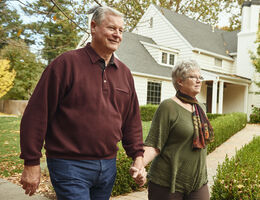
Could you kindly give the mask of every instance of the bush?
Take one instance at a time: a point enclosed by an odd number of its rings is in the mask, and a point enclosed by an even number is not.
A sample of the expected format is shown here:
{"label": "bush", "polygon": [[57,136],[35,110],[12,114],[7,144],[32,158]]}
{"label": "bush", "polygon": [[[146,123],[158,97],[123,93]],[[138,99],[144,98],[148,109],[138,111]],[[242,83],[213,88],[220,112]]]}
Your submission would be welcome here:
{"label": "bush", "polygon": [[212,120],[218,118],[216,117],[224,116],[224,114],[217,114],[207,113],[207,116],[209,120]]}
{"label": "bush", "polygon": [[[208,153],[212,152],[216,147],[220,145],[233,135],[240,130],[245,127],[247,120],[246,114],[242,113],[234,113],[228,114],[222,116],[218,116],[215,120],[210,120],[214,130],[215,135],[215,139],[213,143],[209,144],[208,149]],[[120,144],[120,149],[118,153],[117,160],[117,175],[114,187],[113,188],[112,195],[114,196],[132,192],[133,191],[139,190],[139,186],[134,182],[129,174],[129,170],[132,160],[128,158]],[[143,122],[143,130],[144,136],[147,136],[149,130],[152,122]],[[147,166],[147,170],[150,168]]]}
{"label": "bush", "polygon": [[260,123],[260,106],[259,108],[257,107],[253,107],[253,111],[251,115],[250,116],[250,123]]}
{"label": "bush", "polygon": [[239,199],[248,200],[253,200],[260,199],[260,181],[259,177],[260,165],[260,137],[256,137],[258,138],[254,138],[252,142],[245,146],[237,152],[236,156],[230,159],[226,158],[225,162],[220,166],[218,166],[216,178],[215,176],[214,180],[214,184],[212,188],[211,200],[217,200],[221,199],[230,200],[241,200]]}
{"label": "bush", "polygon": [[154,114],[158,107],[158,105],[143,105],[145,106],[140,106],[140,110],[141,120],[144,121],[151,121],[154,115]]}
{"label": "bush", "polygon": [[215,149],[236,133],[245,127],[247,122],[247,117],[245,113],[230,113],[232,114],[228,114],[221,116],[217,117],[216,119],[210,120],[211,123],[214,131],[215,137],[214,142],[209,144],[208,147],[208,153],[210,153],[215,150]]}

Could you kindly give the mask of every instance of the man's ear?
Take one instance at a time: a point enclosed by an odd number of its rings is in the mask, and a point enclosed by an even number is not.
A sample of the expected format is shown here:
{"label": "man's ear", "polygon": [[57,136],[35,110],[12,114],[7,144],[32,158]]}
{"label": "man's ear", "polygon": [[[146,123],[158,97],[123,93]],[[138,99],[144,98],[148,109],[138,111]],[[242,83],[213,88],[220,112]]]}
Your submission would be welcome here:
{"label": "man's ear", "polygon": [[95,21],[91,21],[91,25],[90,23],[91,27],[91,34],[95,33],[96,29],[95,31],[96,26],[97,26]]}

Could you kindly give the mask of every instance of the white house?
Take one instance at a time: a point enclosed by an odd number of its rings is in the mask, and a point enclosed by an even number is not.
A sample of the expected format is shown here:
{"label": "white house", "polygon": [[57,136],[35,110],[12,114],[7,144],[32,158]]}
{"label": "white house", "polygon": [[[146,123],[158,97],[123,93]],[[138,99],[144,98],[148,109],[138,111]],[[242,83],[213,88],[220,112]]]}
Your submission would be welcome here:
{"label": "white house", "polygon": [[[149,103],[158,104],[163,100],[174,95],[176,92],[171,82],[171,71],[174,64],[181,59],[191,58],[196,60],[200,64],[205,81],[203,81],[201,94],[197,98],[207,106],[207,112],[216,113],[244,112],[250,114],[252,105],[260,107],[260,89],[254,85],[254,80],[260,80],[260,75],[255,73],[254,68],[251,63],[249,51],[256,52],[256,48],[257,44],[255,44],[259,21],[260,0],[253,0],[243,3],[242,28],[240,32],[236,31],[230,32],[220,30],[209,25],[194,20],[184,15],[178,14],[170,10],[158,7],[154,5],[150,5],[132,33],[125,32],[123,36],[123,40],[119,48],[116,52],[116,56],[129,67],[134,77],[136,89],[140,105],[144,105]],[[86,44],[84,36],[78,46],[78,48]]]}

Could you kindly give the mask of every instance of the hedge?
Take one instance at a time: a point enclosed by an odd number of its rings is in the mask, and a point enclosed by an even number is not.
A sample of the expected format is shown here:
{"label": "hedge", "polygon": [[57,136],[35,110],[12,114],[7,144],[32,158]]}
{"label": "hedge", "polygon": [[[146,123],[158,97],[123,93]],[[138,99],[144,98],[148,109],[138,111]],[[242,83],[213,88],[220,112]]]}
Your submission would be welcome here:
{"label": "hedge", "polygon": [[214,142],[209,144],[208,147],[208,153],[210,153],[232,136],[239,131],[245,127],[247,122],[247,115],[244,113],[233,113],[229,114],[226,114],[222,116],[217,117],[216,119],[210,120],[212,126],[214,131],[215,137]]}
{"label": "hedge", "polygon": [[140,106],[140,110],[141,120],[144,121],[152,121],[153,116],[158,107],[158,105],[153,105],[150,104],[146,105]]}
{"label": "hedge", "polygon": [[[242,113],[234,113],[230,114],[227,114],[223,116],[218,116],[215,120],[210,120],[214,130],[215,134],[215,141],[208,146],[208,153],[212,152],[215,148],[224,142],[233,135],[240,130],[245,127],[246,123],[246,114]],[[117,164],[117,176],[114,187],[113,186],[112,196],[116,196],[134,191],[140,190],[139,186],[136,185],[129,174],[129,170],[132,160],[128,158],[123,149],[120,148],[118,153]],[[149,129],[148,124],[150,125],[152,124],[147,122],[143,123],[144,135],[146,135]],[[147,171],[149,167],[148,165]]]}
{"label": "hedge", "polygon": [[253,107],[253,111],[251,115],[250,116],[250,123],[260,123],[260,106],[259,108],[257,107]]}
{"label": "hedge", "polygon": [[230,159],[226,158],[225,162],[221,165],[218,166],[216,178],[215,176],[214,180],[214,184],[212,188],[211,200],[217,200],[221,199],[230,200],[241,200],[239,199],[248,200],[255,200],[260,199],[260,179],[259,175],[260,169],[260,135],[259,137],[254,138],[252,142],[245,146],[236,153],[236,156]]}

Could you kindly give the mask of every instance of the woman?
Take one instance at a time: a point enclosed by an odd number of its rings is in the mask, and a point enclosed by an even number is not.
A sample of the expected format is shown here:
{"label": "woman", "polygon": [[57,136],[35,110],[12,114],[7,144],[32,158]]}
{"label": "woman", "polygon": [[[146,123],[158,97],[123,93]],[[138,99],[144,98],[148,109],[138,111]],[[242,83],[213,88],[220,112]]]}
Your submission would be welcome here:
{"label": "woman", "polygon": [[196,61],[192,60],[180,61],[174,68],[172,72],[172,82],[177,92],[175,96],[169,99],[164,100],[159,106],[154,116],[149,134],[146,139],[144,148],[145,150],[143,161],[145,166],[153,160],[148,175],[148,194],[149,200],[177,200],[188,199],[209,200],[209,193],[207,183],[206,157],[207,153],[206,146],[208,142],[212,141],[213,137],[213,133],[212,128],[205,114],[205,110],[203,104],[198,103],[195,97],[200,93],[203,78],[200,73],[200,69]]}

